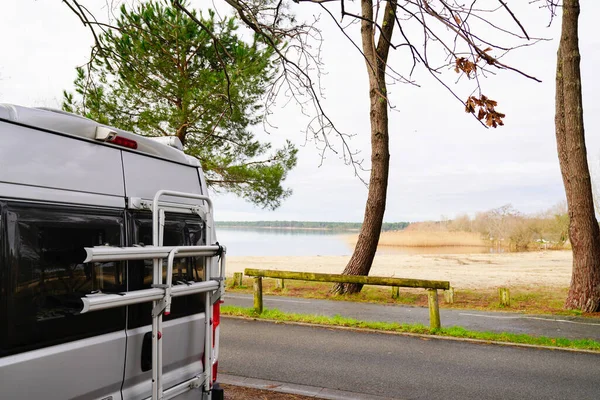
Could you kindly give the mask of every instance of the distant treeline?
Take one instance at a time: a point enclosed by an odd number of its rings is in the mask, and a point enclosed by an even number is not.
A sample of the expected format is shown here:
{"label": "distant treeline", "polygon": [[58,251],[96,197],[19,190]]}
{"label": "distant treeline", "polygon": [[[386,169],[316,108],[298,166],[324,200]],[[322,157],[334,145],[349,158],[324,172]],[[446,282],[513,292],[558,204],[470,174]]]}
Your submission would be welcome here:
{"label": "distant treeline", "polygon": [[[307,229],[340,230],[357,230],[361,228],[362,223],[343,222],[325,222],[303,221],[217,221],[216,224],[219,227],[243,227],[266,228]],[[395,222],[393,223],[383,223],[382,231],[393,231],[405,229],[409,224],[409,222]]]}

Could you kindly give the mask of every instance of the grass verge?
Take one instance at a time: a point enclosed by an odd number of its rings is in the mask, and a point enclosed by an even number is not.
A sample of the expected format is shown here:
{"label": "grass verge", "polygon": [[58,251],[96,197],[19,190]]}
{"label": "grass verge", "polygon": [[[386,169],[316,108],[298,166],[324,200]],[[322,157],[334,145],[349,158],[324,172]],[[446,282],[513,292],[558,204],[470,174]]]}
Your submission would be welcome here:
{"label": "grass verge", "polygon": [[421,324],[405,324],[395,323],[362,321],[337,315],[332,317],[327,316],[287,313],[274,309],[265,309],[261,315],[255,313],[253,309],[227,305],[222,305],[221,310],[221,315],[237,316],[268,320],[338,326],[354,328],[363,328],[383,331],[433,335],[458,338],[463,338],[540,346],[565,348],[600,352],[600,342],[587,339],[580,339],[574,340],[563,338],[538,337],[524,334],[502,333],[470,331],[460,327],[452,327],[435,330]]}

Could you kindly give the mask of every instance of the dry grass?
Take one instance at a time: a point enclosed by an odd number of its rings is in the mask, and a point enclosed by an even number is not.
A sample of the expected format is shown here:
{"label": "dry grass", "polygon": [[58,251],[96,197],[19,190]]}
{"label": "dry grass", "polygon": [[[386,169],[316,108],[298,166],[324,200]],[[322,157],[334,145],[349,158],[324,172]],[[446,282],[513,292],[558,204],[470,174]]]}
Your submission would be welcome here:
{"label": "dry grass", "polygon": [[[479,233],[471,232],[426,231],[408,230],[399,231],[383,232],[380,234],[379,246],[386,247],[482,247],[490,245],[486,241],[482,239]],[[355,244],[358,236],[353,236],[348,238],[351,243]]]}

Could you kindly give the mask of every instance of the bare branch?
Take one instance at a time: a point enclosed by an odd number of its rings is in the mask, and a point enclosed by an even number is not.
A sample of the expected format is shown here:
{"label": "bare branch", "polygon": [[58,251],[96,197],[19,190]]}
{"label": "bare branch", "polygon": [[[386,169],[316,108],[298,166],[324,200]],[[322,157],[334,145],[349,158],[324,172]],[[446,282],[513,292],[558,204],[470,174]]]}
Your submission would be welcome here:
{"label": "bare branch", "polygon": [[521,29],[526,38],[529,40],[530,38],[525,29],[521,23],[516,17],[512,11],[503,0],[498,0],[511,16]]}

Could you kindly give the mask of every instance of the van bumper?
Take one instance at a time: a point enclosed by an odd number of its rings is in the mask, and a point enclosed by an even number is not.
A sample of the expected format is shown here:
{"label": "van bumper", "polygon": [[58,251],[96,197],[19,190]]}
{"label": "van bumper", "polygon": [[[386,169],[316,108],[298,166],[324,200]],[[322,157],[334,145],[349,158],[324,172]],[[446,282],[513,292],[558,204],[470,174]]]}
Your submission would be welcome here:
{"label": "van bumper", "polygon": [[224,400],[224,392],[223,388],[221,388],[219,382],[214,382],[213,385],[211,392],[211,400]]}

